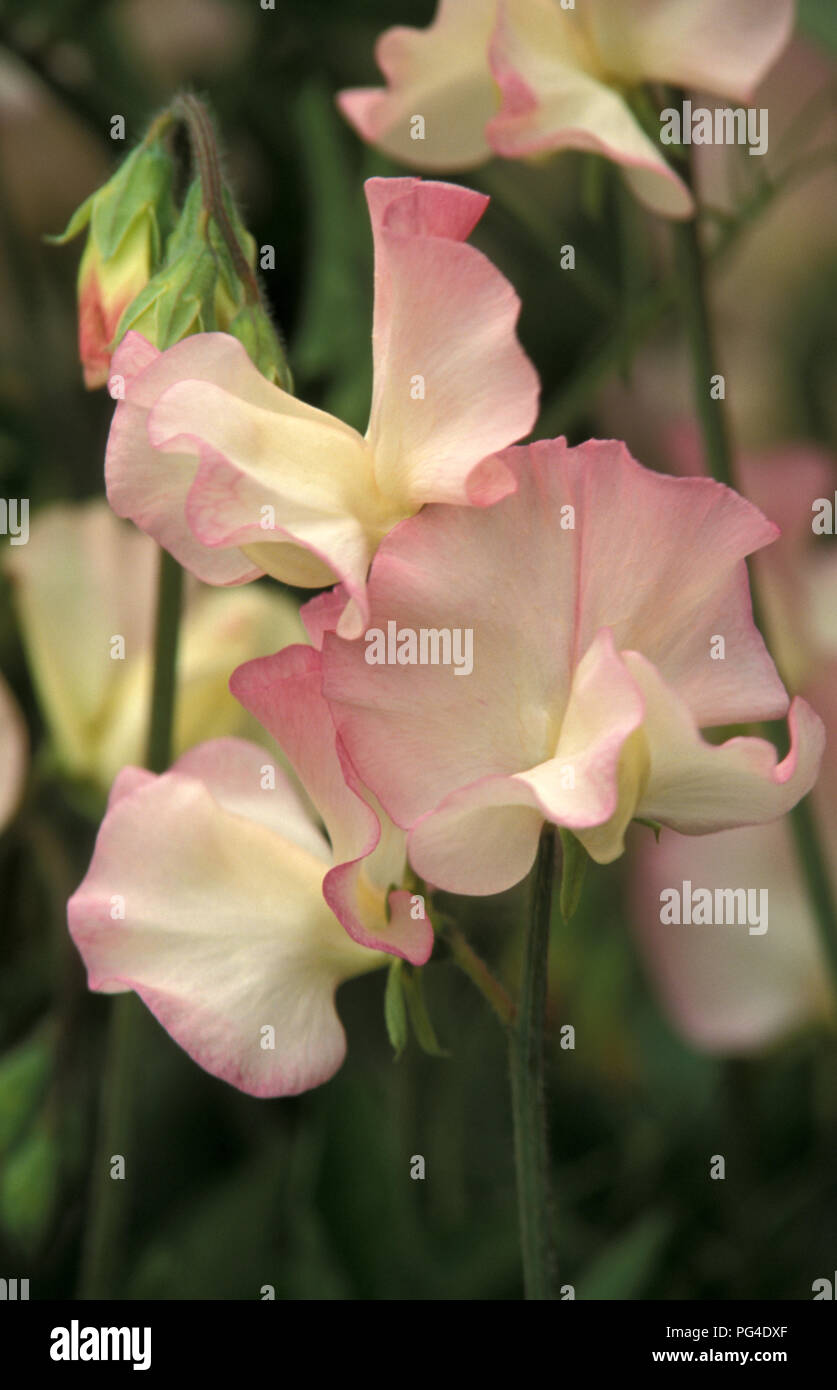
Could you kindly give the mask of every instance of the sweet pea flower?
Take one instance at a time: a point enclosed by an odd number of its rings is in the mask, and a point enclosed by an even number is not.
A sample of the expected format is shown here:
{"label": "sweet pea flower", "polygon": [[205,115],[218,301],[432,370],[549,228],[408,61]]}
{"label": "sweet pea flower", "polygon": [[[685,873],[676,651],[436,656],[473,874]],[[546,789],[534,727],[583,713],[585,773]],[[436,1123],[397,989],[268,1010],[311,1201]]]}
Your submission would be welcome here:
{"label": "sweet pea flower", "polygon": [[[352,763],[396,823],[409,830],[408,853],[416,872],[442,889],[469,894],[498,893],[522,879],[532,864],[544,821],[572,830],[595,861],[606,864],[622,854],[626,826],[634,818],[648,819],[692,835],[779,818],[812,787],[823,750],[823,725],[806,701],[795,699],[789,710],[791,750],[781,762],[765,739],[739,736],[717,746],[703,740],[700,729],[782,717],[789,699],[752,619],[745,556],[773,541],[778,531],[746,500],[710,479],[658,476],[635,462],[621,443],[594,441],[572,449],[561,439],[505,451],[502,458],[518,479],[517,493],[480,512],[434,506],[401,525],[380,547],[370,578],[370,634],[393,634],[394,664],[376,664],[372,641],[349,644],[332,631],[324,635],[324,690]],[[414,664],[422,637],[447,631],[450,641],[470,631],[474,669],[461,677],[444,661]]]}
{"label": "sweet pea flower", "polygon": [[[658,846],[637,830],[631,854],[630,902],[633,925],[647,969],[672,1023],[692,1044],[706,1051],[746,1053],[766,1046],[808,1022],[834,1013],[835,998],[788,822],[780,822],[710,835],[698,841],[664,833]],[[829,546],[816,543],[811,530],[812,504],[817,497],[834,497],[837,470],[829,457],[812,447],[782,447],[763,455],[743,455],[736,468],[745,490],[769,517],[783,520],[782,538],[756,557],[756,572],[766,622],[781,668],[817,707],[826,728],[826,761],[811,800],[831,881],[837,893],[837,626],[837,564]],[[755,887],[768,893],[769,919],[767,932],[752,935],[741,925],[672,924],[661,921],[661,893],[688,880],[696,889]],[[694,438],[679,430],[676,458],[694,457]]]}
{"label": "sweet pea flower", "polygon": [[27,761],[28,741],[24,721],[13,694],[5,680],[0,675],[0,834],[12,820],[22,795]]}
{"label": "sweet pea flower", "polygon": [[200,578],[212,584],[240,584],[265,572],[292,585],[318,587],[341,580],[350,601],[340,628],[347,636],[361,632],[365,623],[367,570],[377,545],[393,526],[431,501],[486,506],[511,490],[512,475],[493,453],[527,433],[536,418],[538,378],[514,336],[520,303],[507,281],[477,250],[464,244],[488,199],[461,187],[409,179],[370,179],[365,186],[375,244],[374,379],[371,416],[365,437],[333,417],[292,397],[260,376],[240,344],[226,334],[197,334],[160,354],[139,335],[128,333],[113,360],[120,395],[108,444],[106,466],[107,496],[118,515],[129,517]]}
{"label": "sweet pea flower", "polygon": [[581,0],[571,9],[554,0],[440,0],[435,20],[425,32],[398,26],[381,36],[375,53],[388,87],[348,90],[338,98],[341,109],[363,138],[404,163],[433,171],[467,169],[497,154],[509,158],[533,156],[569,148],[602,154],[621,165],[635,194],[651,208],[667,216],[684,217],[694,213],[693,198],[634,116],[627,95],[645,82],[664,82],[695,88],[720,97],[747,100],[791,36],[794,0]]}
{"label": "sweet pea flower", "polygon": [[[43,509],[31,522],[28,545],[8,549],[5,567],[13,583],[16,608],[34,682],[59,766],[64,773],[105,793],[122,766],[143,761],[151,686],[154,612],[159,551],[151,540],[115,518],[105,500],[77,504],[59,504]],[[236,663],[305,637],[296,606],[286,595],[259,588],[223,593],[194,584],[188,588],[181,637],[174,745],[179,753],[209,737],[233,734],[260,739],[261,727],[243,712],[228,690],[229,671]]]}
{"label": "sweet pea flower", "polygon": [[345,760],[321,692],[320,653],[301,644],[238,669],[232,683],[236,695],[276,734],[317,815],[304,803],[281,769],[266,761],[265,749],[232,737],[205,743],[181,757],[163,777],[129,767],[117,777],[87,875],[68,905],[69,929],[86,965],[91,989],[104,992],[135,991],[180,1046],[206,1070],[255,1097],[291,1096],[327,1081],[342,1064],[347,1042],[333,1000],[339,983],[386,965],[394,954],[422,964],[432,949],[432,930],[407,889],[391,889],[404,878],[405,836],[377,815]]}

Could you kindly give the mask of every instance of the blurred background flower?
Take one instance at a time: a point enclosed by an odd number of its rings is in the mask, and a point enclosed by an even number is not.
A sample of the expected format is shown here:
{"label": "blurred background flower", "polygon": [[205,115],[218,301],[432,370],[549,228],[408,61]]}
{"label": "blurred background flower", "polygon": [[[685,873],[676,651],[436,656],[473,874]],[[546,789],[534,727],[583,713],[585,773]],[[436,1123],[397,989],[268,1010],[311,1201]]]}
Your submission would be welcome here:
{"label": "blurred background flower", "polygon": [[[151,688],[155,583],[159,551],[153,541],[115,516],[102,498],[84,504],[53,504],[31,520],[29,544],[9,550],[5,568],[10,577],[25,649],[49,736],[49,748],[61,773],[106,792],[122,766],[143,764]],[[269,744],[266,733],[230,694],[227,683],[236,664],[306,639],[296,603],[275,586],[218,591],[194,582],[188,586],[182,635],[174,745],[178,754],[209,738],[232,734]]]}

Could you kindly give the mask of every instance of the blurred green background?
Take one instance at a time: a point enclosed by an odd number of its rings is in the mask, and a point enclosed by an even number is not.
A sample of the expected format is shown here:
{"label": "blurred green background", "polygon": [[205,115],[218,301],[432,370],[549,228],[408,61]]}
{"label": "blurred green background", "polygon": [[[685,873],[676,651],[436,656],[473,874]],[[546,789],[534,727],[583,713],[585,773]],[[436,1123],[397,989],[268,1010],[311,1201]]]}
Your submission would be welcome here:
{"label": "blurred green background", "polygon": [[[378,82],[373,39],[392,22],[425,26],[436,8],[430,0],[277,0],[274,12],[251,0],[2,0],[0,25],[0,495],[30,498],[33,517],[48,502],[99,496],[111,400],[83,391],[76,353],[75,278],[79,248],[47,249],[41,235],[58,230],[175,91],[186,85],[210,100],[226,150],[227,170],[257,243],[276,246],[276,269],[265,277],[301,396],[364,430],[371,389],[372,252],[361,182],[371,174],[403,172],[360,144],[332,102],[339,88]],[[382,974],[351,983],[338,996],[350,1052],[335,1080],[300,1099],[258,1103],[205,1075],[143,1013],[125,1234],[115,1297],[256,1299],[266,1283],[283,1299],[503,1299],[521,1296],[505,1042],[482,1000],[446,960],[428,966],[425,992],[446,1059],[425,1058],[414,1046],[394,1065],[384,1029]],[[581,910],[569,930],[554,922],[550,1115],[560,1280],[583,1298],[811,1298],[811,1282],[837,1266],[837,1038],[814,1024],[751,1058],[706,1057],[681,1040],[663,1014],[632,944],[625,862],[590,874]],[[64,905],[88,864],[97,825],[47,764],[0,850],[0,1277],[30,1277],[33,1298],[74,1296],[83,1237],[109,1001],[87,994],[81,965],[66,934]],[[474,240],[510,278],[524,302],[519,333],[543,380],[542,434],[621,436],[645,464],[665,468],[665,426],[690,411],[679,314],[661,291],[670,266],[666,230],[625,199],[613,168],[573,154],[532,167],[493,162],[461,180],[493,195]],[[783,166],[732,154],[706,162],[705,177],[730,247],[719,252],[715,289],[722,361],[730,363],[730,411],[741,450],[800,440],[835,448],[837,229],[834,162],[822,157],[789,188],[764,186]],[[772,147],[815,90],[833,82],[837,34],[828,3],[801,5],[799,39],[769,81]],[[457,904],[474,945],[513,983],[525,886],[499,898]],[[24,710],[36,755],[46,738],[5,579],[0,578],[0,666]],[[811,119],[791,153],[797,166],[810,143],[834,144]],[[116,149],[107,134],[112,114],[125,115],[129,141]],[[575,273],[560,271],[559,248],[583,248]],[[727,1180],[709,1181],[710,1156],[726,1156]],[[558,1025],[575,1025],[576,1050],[560,1050]],[[410,1180],[413,1154],[425,1156],[426,1180]],[[738,222],[722,215],[730,206],[749,210]]]}

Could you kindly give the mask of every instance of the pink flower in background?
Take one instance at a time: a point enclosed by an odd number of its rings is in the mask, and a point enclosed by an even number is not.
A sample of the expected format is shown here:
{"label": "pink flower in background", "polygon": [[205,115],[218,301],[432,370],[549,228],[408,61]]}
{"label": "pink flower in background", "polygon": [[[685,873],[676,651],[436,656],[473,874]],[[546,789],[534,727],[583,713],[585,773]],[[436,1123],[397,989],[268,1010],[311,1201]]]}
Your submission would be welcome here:
{"label": "pink flower in background", "polygon": [[[320,656],[300,645],[240,668],[231,682],[235,693],[278,737],[314,808],[304,804],[288,779],[258,746],[231,737],[206,743],[182,756],[163,777],[128,767],[117,778],[88,873],[68,905],[70,931],[86,964],[91,989],[107,992],[135,990],[175,1040],[207,1071],[256,1096],[293,1095],[324,1082],[339,1068],[345,1053],[345,1036],[333,1003],[339,983],[385,965],[393,954],[423,964],[432,950],[432,928],[407,891],[390,887],[404,879],[405,835],[377,816],[343,761],[320,689]],[[274,1046],[265,1046],[266,1030],[273,1029]]]}
{"label": "pink flower in background", "polygon": [[[664,834],[657,846],[638,832],[631,853],[631,901],[633,922],[647,968],[674,1025],[695,1045],[711,1051],[745,1052],[764,1046],[805,1023],[833,1011],[836,1003],[789,825],[779,822],[693,840]],[[824,769],[811,797],[834,889],[837,884],[837,564],[829,542],[816,543],[811,530],[812,504],[817,497],[833,498],[837,477],[832,460],[812,448],[784,447],[768,454],[742,457],[737,465],[743,488],[769,516],[782,521],[783,533],[777,543],[756,557],[756,571],[766,624],[783,671],[811,699],[823,718],[827,736]],[[769,930],[754,936],[739,925],[671,924],[660,921],[661,893],[688,880],[697,889],[756,887],[768,893]],[[676,459],[698,466],[692,434],[680,432]]]}
{"label": "pink flower in background", "polygon": [[28,741],[24,720],[13,694],[4,679],[0,675],[0,834],[12,819],[22,796],[27,763]]}
{"label": "pink flower in background", "polygon": [[266,572],[290,584],[314,587],[341,580],[350,602],[340,630],[354,636],[364,627],[366,574],[377,545],[393,526],[431,501],[485,506],[510,492],[514,477],[494,452],[526,434],[535,421],[538,393],[537,376],[514,336],[520,302],[507,281],[477,250],[464,244],[488,199],[464,188],[412,179],[371,179],[365,184],[375,243],[374,377],[372,407],[366,436],[265,381],[235,338],[220,334],[196,334],[161,354],[137,334],[128,334],[114,357],[113,374],[125,396],[117,406],[107,450],[106,479],[111,506],[153,536],[196,576],[214,584],[239,584]]}
{"label": "pink flower in background", "polygon": [[[482,512],[433,506],[400,526],[380,547],[370,578],[370,631],[391,631],[409,657],[409,632],[472,632],[473,672],[458,678],[447,664],[372,664],[369,642],[349,643],[327,632],[323,649],[324,691],[353,765],[395,822],[409,831],[409,859],[422,877],[448,891],[488,895],[512,886],[529,872],[544,820],[572,829],[595,860],[604,864],[621,854],[628,821],[641,816],[694,835],[781,817],[814,784],[823,748],[823,724],[803,699],[790,706],[791,752],[780,762],[766,740],[739,736],[717,747],[701,739],[700,728],[782,717],[789,700],[752,619],[745,556],[773,541],[778,531],[745,499],[709,479],[674,479],[642,469],[619,443],[593,441],[576,449],[559,440],[506,451],[501,460],[517,477],[518,492]],[[722,636],[725,659],[712,659]]]}
{"label": "pink flower in background", "polygon": [[600,153],[620,164],[636,196],[663,215],[683,217],[694,212],[691,195],[638,122],[625,95],[645,82],[666,82],[737,100],[747,100],[789,39],[793,22],[793,0],[584,0],[567,10],[556,0],[441,0],[434,23],[425,31],[394,27],[379,38],[376,55],[388,87],[345,91],[339,97],[340,108],[364,138],[410,166],[436,171],[470,168],[497,154],[509,158],[526,157],[569,148]]}

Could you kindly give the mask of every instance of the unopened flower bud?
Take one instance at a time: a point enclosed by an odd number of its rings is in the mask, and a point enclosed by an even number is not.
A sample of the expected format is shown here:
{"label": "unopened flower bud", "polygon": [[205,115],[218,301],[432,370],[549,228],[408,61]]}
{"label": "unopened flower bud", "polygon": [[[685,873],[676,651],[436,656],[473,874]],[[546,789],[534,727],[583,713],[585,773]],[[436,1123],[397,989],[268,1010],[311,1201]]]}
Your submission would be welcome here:
{"label": "unopened flower bud", "polygon": [[172,159],[157,143],[135,149],[110,179],[78,208],[62,235],[49,239],[58,245],[68,242],[88,227],[88,238],[80,265],[78,279],[79,325],[79,348],[86,386],[92,390],[106,383],[117,327],[125,310],[142,291],[161,260],[163,242],[172,222]]}

